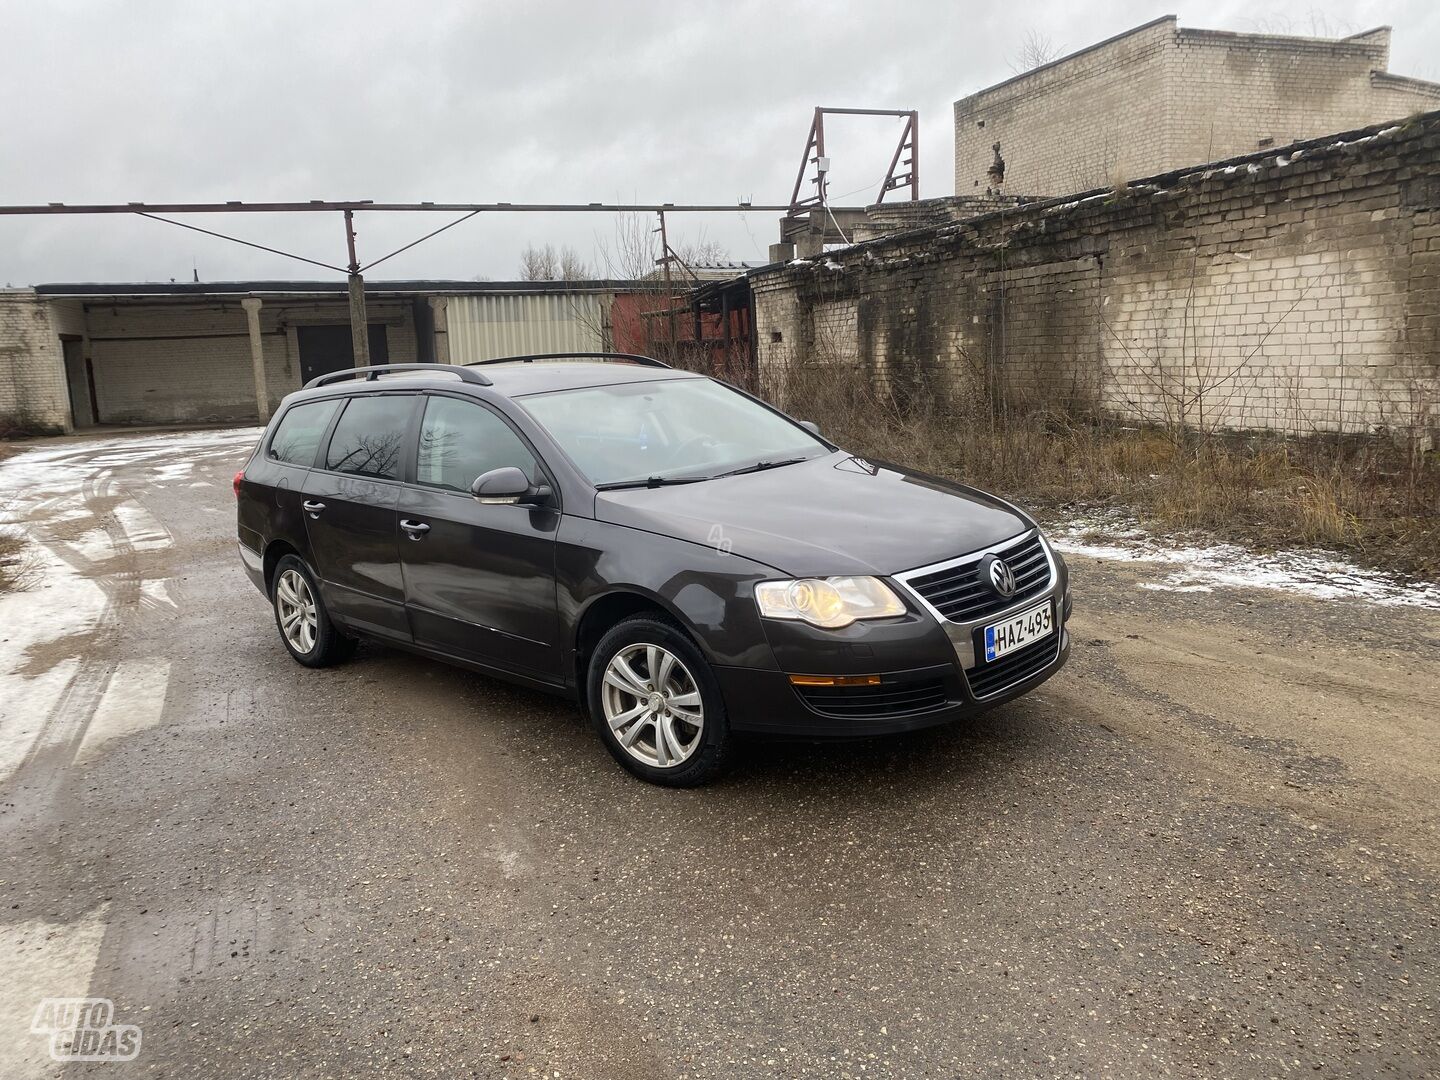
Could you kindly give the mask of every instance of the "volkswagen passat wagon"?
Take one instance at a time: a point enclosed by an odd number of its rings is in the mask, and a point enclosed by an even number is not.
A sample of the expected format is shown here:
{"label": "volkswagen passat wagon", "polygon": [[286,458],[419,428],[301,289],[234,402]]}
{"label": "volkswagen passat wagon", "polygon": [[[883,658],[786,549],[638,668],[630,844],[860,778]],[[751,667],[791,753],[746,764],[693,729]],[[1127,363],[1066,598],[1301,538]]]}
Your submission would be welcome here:
{"label": "volkswagen passat wagon", "polygon": [[814,429],[729,385],[646,358],[606,355],[520,358],[469,366],[395,365],[324,375],[285,399],[236,482],[240,558],[255,585],[270,599],[282,644],[299,663],[317,668],[346,658],[362,636],[570,697],[582,705],[613,757],[639,778],[676,786],[702,783],[728,764],[738,735],[873,736],[948,722],[1030,691],[1065,664],[1071,602],[1066,565],[1028,514],[979,490],[849,454]]}

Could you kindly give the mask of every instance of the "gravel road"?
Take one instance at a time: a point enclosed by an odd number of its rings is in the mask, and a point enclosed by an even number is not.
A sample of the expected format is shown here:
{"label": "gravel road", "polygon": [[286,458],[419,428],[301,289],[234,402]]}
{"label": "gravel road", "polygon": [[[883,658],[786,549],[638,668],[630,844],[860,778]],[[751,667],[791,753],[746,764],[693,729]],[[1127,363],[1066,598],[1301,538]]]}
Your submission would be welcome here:
{"label": "gravel road", "polygon": [[1440,612],[1235,588],[1188,592],[1146,590],[1148,567],[1076,556],[1073,662],[1039,692],[961,726],[889,741],[841,745],[753,744],[727,780],[699,791],[663,791],[628,778],[565,702],[376,646],[336,670],[308,671],[290,661],[235,555],[231,477],[256,432],[208,431],[52,441],[0,463],[0,491],[36,545],[39,586],[0,601],[0,1077],[60,1076],[30,1022],[41,997],[103,996],[144,1038],[133,1064],[66,1065],[64,1074],[191,1077],[854,1077],[1423,1076],[1439,1072]]}

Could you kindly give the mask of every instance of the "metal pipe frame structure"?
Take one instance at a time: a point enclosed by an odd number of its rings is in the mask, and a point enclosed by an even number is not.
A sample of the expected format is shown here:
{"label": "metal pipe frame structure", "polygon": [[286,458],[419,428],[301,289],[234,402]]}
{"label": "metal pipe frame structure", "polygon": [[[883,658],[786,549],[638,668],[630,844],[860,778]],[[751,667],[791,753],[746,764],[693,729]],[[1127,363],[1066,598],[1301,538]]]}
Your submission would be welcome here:
{"label": "metal pipe frame structure", "polygon": [[[702,213],[789,212],[790,206],[746,203],[727,204],[515,203],[396,202],[312,200],[300,202],[240,202],[69,204],[61,203],[0,205],[0,217],[131,214],[190,230],[347,275],[354,359],[357,366],[369,366],[369,345],[363,274],[370,269],[482,213],[658,213],[663,241],[666,213]],[[338,212],[344,217],[347,263],[343,267],[163,216],[169,214],[262,213]],[[362,264],[358,256],[354,215],[361,212],[456,213],[462,216],[377,259]],[[667,284],[670,276],[669,250],[665,243]]]}
{"label": "metal pipe frame structure", "polygon": [[[919,111],[852,108],[816,107],[806,145],[787,212],[792,215],[809,206],[826,206],[825,188],[826,176],[818,167],[820,159],[826,157],[824,123],[825,115],[877,116],[902,118],[906,120],[890,164],[876,199],[877,203],[883,202],[886,194],[901,187],[910,187],[910,201],[919,200]],[[801,197],[807,172],[812,165],[817,165],[817,174],[808,181],[816,186],[815,192]],[[903,157],[908,150],[910,157]]]}

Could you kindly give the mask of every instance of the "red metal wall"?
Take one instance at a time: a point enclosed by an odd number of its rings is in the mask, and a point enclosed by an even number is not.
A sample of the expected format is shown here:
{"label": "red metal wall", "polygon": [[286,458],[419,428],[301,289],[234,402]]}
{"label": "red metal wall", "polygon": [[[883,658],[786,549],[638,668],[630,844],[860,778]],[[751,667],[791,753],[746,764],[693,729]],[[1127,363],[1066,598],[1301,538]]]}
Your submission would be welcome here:
{"label": "red metal wall", "polygon": [[[684,305],[687,300],[671,301],[662,293],[643,293],[616,294],[612,305],[611,318],[613,348],[618,351],[682,360],[686,365],[732,382],[748,385],[753,364],[751,358],[751,312],[747,307],[729,312],[729,337],[727,346],[724,321],[719,314],[701,314],[697,340],[695,315]],[[673,316],[675,349],[671,349],[671,317],[665,312],[672,306],[679,308]]]}

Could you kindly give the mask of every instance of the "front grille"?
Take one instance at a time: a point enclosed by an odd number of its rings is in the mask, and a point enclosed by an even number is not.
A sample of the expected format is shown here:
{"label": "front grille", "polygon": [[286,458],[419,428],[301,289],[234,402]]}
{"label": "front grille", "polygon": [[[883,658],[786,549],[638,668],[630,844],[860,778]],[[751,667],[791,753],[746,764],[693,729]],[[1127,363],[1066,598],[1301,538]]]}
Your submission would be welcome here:
{"label": "front grille", "polygon": [[1037,532],[1008,547],[996,550],[996,555],[1007,563],[1015,574],[1016,592],[1010,597],[998,597],[987,581],[980,580],[980,559],[906,579],[909,586],[947,619],[954,622],[968,622],[983,618],[1043,593],[1050,584],[1050,566]]}
{"label": "front grille", "polygon": [[972,694],[977,698],[984,698],[1000,692],[1040,672],[1056,659],[1061,642],[1061,633],[1057,631],[1048,638],[1023,647],[996,660],[971,669],[966,674]]}
{"label": "front grille", "polygon": [[850,719],[897,716],[929,710],[947,704],[948,696],[944,681],[939,678],[899,683],[883,683],[871,686],[797,686],[796,690],[807,704],[817,712],[832,717]]}

